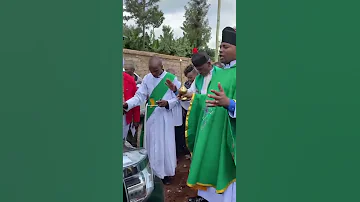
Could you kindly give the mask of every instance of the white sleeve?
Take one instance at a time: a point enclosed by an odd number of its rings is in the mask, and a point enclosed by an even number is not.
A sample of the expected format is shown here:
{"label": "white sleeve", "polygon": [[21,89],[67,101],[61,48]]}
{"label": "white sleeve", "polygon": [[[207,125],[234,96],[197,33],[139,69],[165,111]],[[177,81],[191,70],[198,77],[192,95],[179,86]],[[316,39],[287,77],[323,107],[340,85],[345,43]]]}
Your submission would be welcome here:
{"label": "white sleeve", "polygon": [[195,80],[194,80],[191,85],[189,89],[188,90],[189,93],[195,93],[196,91]]}
{"label": "white sleeve", "polygon": [[[173,107],[177,105],[179,101],[176,95],[172,92],[173,96],[173,98],[169,100],[168,99],[169,109],[175,108]],[[173,83],[175,84],[175,85],[178,90],[181,86],[181,82],[178,81],[176,77],[175,78]],[[169,90],[171,91],[170,88]]]}
{"label": "white sleeve", "polygon": [[125,111],[128,111],[135,107],[139,106],[140,105],[146,101],[148,93],[148,89],[146,83],[146,82],[145,76],[144,79],[140,86],[133,97],[125,102],[128,104],[128,109]]}
{"label": "white sleeve", "polygon": [[[189,89],[188,88],[188,93],[196,93],[196,91],[195,80],[194,80],[191,85]],[[188,109],[190,105],[190,101],[180,101],[181,106],[186,110],[188,110]]]}
{"label": "white sleeve", "polygon": [[174,125],[177,126],[181,126],[183,123],[183,118],[182,114],[183,110],[179,102],[177,102],[177,104],[171,109],[172,111],[174,121]]}
{"label": "white sleeve", "polygon": [[190,101],[180,101],[181,106],[186,110],[188,110],[188,109],[190,105]]}

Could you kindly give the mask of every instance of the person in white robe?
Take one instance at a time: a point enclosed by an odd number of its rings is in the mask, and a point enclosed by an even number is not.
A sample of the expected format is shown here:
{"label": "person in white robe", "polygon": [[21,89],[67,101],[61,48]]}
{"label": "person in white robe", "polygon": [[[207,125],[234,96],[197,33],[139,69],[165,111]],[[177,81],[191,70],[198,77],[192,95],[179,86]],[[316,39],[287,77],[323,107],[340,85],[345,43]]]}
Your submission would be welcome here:
{"label": "person in white robe", "polygon": [[[184,129],[184,127],[182,127],[183,123],[182,111],[182,107],[179,101],[172,109],[173,117],[175,128],[175,137],[176,149],[177,157],[179,156],[181,152],[184,152],[181,144],[180,137],[181,139],[183,135],[184,136],[182,129]],[[172,68],[168,68],[166,71],[172,74],[176,75],[176,71]]]}
{"label": "person in white robe", "polygon": [[[179,102],[175,94],[165,86],[166,88],[163,93],[164,95],[158,100],[151,100],[155,89],[160,89],[165,84],[166,78],[173,78],[173,83],[179,88],[181,84],[176,78],[175,76],[163,70],[163,67],[161,59],[157,57],[152,57],[149,61],[149,69],[151,73],[148,74],[144,77],[142,82],[134,97],[125,102],[123,106],[124,110],[127,111],[145,102],[149,96],[150,107],[156,107],[148,118],[146,117],[144,137],[144,146],[148,153],[151,168],[153,169],[155,175],[161,179],[162,179],[165,184],[170,184],[170,177],[175,175],[176,163],[175,131],[174,128],[175,124],[172,109],[177,106]],[[148,106],[147,113],[151,111]]]}
{"label": "person in white robe", "polygon": [[[177,127],[182,125],[183,124],[182,117],[182,108],[180,102],[176,102],[178,103],[172,108],[173,117],[174,121],[174,125]],[[175,75],[176,73],[174,69],[170,68],[166,70],[167,72]],[[177,78],[176,76],[176,80],[178,80]]]}

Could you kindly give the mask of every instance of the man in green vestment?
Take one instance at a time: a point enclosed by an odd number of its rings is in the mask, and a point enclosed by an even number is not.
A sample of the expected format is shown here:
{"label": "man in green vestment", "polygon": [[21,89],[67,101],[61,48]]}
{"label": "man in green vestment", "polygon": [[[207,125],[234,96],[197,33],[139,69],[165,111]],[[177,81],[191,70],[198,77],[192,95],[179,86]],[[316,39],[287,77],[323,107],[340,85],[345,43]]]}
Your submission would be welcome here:
{"label": "man in green vestment", "polygon": [[[216,66],[212,65],[210,57],[204,52],[197,52],[197,49],[194,49],[193,53],[194,53],[191,59],[195,69],[198,73],[194,80],[188,89],[186,98],[191,98],[193,93],[206,94],[207,94],[209,84],[210,84],[211,79],[216,73],[217,72],[222,70],[222,69]],[[167,84],[170,89],[176,94],[178,95],[177,89],[176,87],[171,81],[167,80]],[[190,102],[190,100],[189,100],[185,102],[181,102],[181,104],[185,110],[188,110]]]}
{"label": "man in green vestment", "polygon": [[[200,91],[187,93],[186,97],[192,97],[190,103],[189,109],[186,120],[186,135],[187,145],[192,155],[192,159],[187,185],[198,190],[199,197],[190,198],[189,201],[197,202],[201,201],[216,202],[236,202],[236,125],[235,127],[236,118],[236,33],[233,28],[227,27],[222,31],[222,40],[220,52],[221,62],[225,64],[224,70],[217,71],[213,74],[204,94]],[[194,65],[196,67],[200,64]]]}

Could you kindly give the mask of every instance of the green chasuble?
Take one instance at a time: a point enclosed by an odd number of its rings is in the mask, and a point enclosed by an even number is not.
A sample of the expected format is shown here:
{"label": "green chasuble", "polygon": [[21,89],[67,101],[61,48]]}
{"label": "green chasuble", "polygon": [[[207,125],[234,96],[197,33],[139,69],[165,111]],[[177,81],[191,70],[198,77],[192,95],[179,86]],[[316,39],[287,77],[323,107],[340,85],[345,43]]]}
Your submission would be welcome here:
{"label": "green chasuble", "polygon": [[[201,90],[202,90],[204,80],[204,76],[203,76],[200,74],[199,73],[196,77],[194,83],[195,81],[195,85],[197,92],[197,93],[201,94]],[[212,75],[213,77],[216,73],[216,72],[224,70],[216,66],[213,66]]]}
{"label": "green chasuble", "polygon": [[[231,183],[236,182],[236,120],[230,117],[227,109],[220,107],[207,107],[205,101],[209,99],[207,95],[193,94],[192,98],[186,119],[186,130],[185,134],[188,148],[192,155],[192,160],[187,183],[189,187],[197,189],[205,190],[209,187],[214,187],[218,193],[223,193]],[[226,95],[231,99],[236,100],[236,68],[234,67],[217,72],[212,78],[208,88],[208,93],[212,94],[209,90],[214,90],[219,91],[218,86],[219,81]]]}

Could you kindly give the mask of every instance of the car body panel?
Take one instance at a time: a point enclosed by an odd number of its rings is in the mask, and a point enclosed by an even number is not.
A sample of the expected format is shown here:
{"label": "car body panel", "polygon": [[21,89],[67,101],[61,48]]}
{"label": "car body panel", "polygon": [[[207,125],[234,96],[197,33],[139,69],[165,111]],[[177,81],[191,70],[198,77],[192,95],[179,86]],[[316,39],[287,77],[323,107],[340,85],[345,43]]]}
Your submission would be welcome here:
{"label": "car body panel", "polygon": [[[150,195],[149,198],[144,201],[149,202],[165,202],[164,187],[162,180],[155,176],[154,177],[154,189]],[[132,155],[131,156],[136,159],[129,159],[134,161],[139,160],[145,158],[144,155],[147,155],[142,148],[138,148],[132,147],[130,143],[126,141],[125,143],[124,141],[123,152],[123,162],[124,160],[124,156],[125,152],[126,154],[130,152],[134,154]],[[127,193],[124,187],[125,187],[125,183],[123,182],[124,199],[122,200],[126,200],[127,196]],[[127,167],[128,166],[133,165],[128,163],[123,163],[123,169]],[[141,170],[141,168],[138,169]]]}
{"label": "car body panel", "polygon": [[164,186],[162,180],[157,177],[155,177],[154,180],[154,189],[148,200],[145,202],[164,202],[165,200],[164,190]]}

